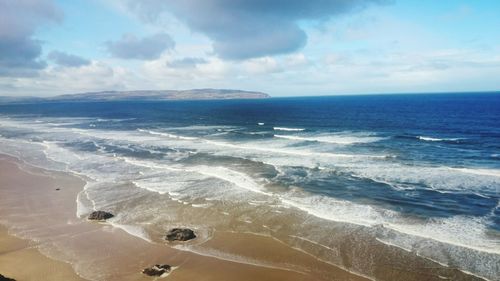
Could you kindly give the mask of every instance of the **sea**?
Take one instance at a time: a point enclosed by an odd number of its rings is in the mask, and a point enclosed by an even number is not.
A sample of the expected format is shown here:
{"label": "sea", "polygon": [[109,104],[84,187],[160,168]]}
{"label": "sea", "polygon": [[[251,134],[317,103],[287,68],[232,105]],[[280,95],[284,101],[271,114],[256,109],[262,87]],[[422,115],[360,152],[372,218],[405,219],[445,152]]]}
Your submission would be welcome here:
{"label": "sea", "polygon": [[[202,244],[218,230],[254,233],[271,236],[289,246],[300,249],[320,259],[368,276],[374,273],[362,241],[374,241],[492,281],[500,278],[500,93],[449,93],[443,94],[369,95],[276,98],[247,100],[66,102],[44,102],[0,105],[0,152],[17,157],[33,165],[53,170],[70,172],[83,178],[87,183],[76,199],[77,216],[84,218],[91,210],[108,210],[117,214],[110,224],[152,243],[158,242],[161,233],[173,226],[186,226],[195,229],[200,237],[196,251],[203,252]],[[351,235],[362,236],[348,250],[341,247]],[[351,263],[345,264],[345,255],[349,255]]]}

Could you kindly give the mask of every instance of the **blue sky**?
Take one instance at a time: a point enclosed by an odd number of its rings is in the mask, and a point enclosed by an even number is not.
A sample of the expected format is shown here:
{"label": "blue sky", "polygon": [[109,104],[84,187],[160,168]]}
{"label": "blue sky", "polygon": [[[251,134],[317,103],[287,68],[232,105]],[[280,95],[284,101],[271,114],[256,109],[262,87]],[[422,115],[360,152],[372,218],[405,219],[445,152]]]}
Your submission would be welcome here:
{"label": "blue sky", "polygon": [[216,88],[231,88],[263,91],[275,96],[464,91],[497,91],[500,87],[500,1],[490,0],[447,1],[415,0],[318,0],[314,1],[274,0],[140,0],[0,0],[0,95],[31,95],[44,96],[67,93],[108,90]]}

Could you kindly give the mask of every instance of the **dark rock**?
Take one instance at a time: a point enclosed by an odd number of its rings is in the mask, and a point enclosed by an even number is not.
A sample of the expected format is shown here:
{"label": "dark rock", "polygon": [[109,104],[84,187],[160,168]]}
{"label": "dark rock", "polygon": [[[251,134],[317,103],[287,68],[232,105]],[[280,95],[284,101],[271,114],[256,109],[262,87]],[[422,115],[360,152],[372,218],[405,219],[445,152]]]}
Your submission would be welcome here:
{"label": "dark rock", "polygon": [[106,220],[110,218],[114,217],[114,215],[108,212],[102,211],[93,211],[88,217],[89,220]]}
{"label": "dark rock", "polygon": [[160,276],[171,271],[171,267],[170,265],[162,264],[157,264],[151,267],[143,269],[142,272],[144,274],[150,276]]}
{"label": "dark rock", "polygon": [[185,241],[190,240],[196,238],[196,236],[193,230],[186,228],[174,228],[167,232],[165,239],[169,241]]}
{"label": "dark rock", "polygon": [[57,191],[58,191],[61,189],[59,188],[54,189]]}
{"label": "dark rock", "polygon": [[0,275],[0,281],[17,281],[14,279],[6,277],[1,274]]}

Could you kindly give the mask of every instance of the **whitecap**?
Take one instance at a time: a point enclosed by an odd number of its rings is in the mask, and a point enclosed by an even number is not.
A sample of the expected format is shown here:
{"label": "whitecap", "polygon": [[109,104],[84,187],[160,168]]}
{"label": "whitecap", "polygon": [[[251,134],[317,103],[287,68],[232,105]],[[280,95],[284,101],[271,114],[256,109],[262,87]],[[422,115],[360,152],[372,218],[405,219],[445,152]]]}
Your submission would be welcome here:
{"label": "whitecap", "polygon": [[439,142],[442,141],[456,141],[463,140],[463,138],[440,138],[430,137],[422,136],[418,136],[417,139],[425,141]]}
{"label": "whitecap", "polygon": [[273,127],[274,130],[283,131],[303,131],[306,129],[302,128],[295,128],[279,127]]}

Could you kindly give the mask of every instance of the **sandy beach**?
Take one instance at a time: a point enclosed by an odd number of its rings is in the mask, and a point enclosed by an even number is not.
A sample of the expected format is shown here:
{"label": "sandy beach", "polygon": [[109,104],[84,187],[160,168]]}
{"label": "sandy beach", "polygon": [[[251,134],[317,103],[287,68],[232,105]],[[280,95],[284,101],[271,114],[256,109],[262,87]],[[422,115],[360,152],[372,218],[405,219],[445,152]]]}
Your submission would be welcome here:
{"label": "sandy beach", "polygon": [[0,227],[0,272],[5,276],[13,278],[17,280],[55,280],[80,281],[85,280],[77,275],[73,269],[69,264],[51,259],[41,254],[36,248],[36,244],[30,241],[17,238],[8,234],[5,227]]}
{"label": "sandy beach", "polygon": [[[219,231],[203,244],[205,251],[197,254],[195,245],[188,252],[182,243],[167,244],[158,237],[156,242],[146,241],[105,223],[97,223],[76,217],[76,197],[85,184],[83,180],[70,174],[50,171],[30,166],[12,157],[3,155],[0,158],[0,202],[1,224],[5,226],[0,229],[0,274],[19,280],[40,280],[40,276],[47,276],[48,280],[151,280],[155,279],[140,273],[143,268],[156,264],[169,264],[175,269],[167,276],[168,280],[366,280],[369,279],[349,272],[282,243],[269,237],[246,233]],[[437,280],[450,276],[455,280],[475,280],[476,278],[454,269],[441,267],[428,261],[403,255],[402,266],[384,266],[382,259],[376,273],[386,280],[419,280],[424,275],[426,280]],[[207,255],[205,249],[211,249],[213,256]],[[375,246],[372,251],[385,251]]]}
{"label": "sandy beach", "polygon": [[[76,209],[75,199],[85,182],[72,175],[44,170],[27,165],[9,156],[0,156],[0,201],[1,223],[9,229],[3,228],[0,233],[0,273],[18,280],[40,280],[40,276],[47,276],[48,280],[153,280],[139,272],[144,268],[157,263],[166,263],[172,265],[174,269],[167,280],[367,280],[330,264],[321,262],[304,253],[290,248],[270,238],[249,234],[219,233],[208,243],[215,249],[247,257],[246,262],[236,262],[174,249],[166,244],[150,243],[105,224],[95,223],[75,217]],[[275,267],[259,265],[258,260],[265,260],[284,265]]]}

